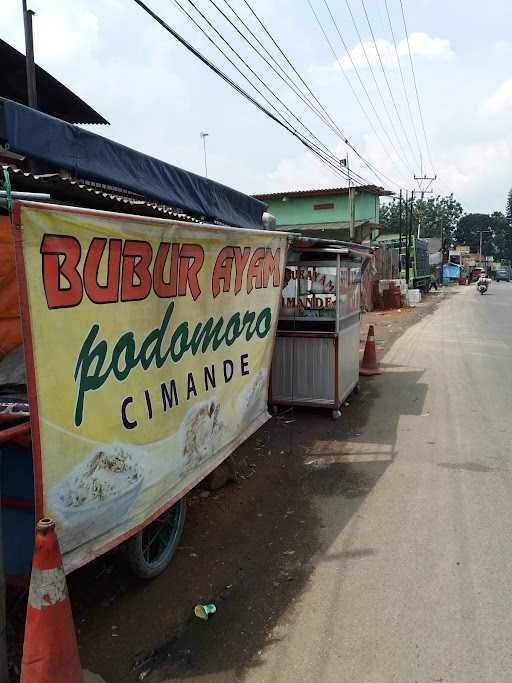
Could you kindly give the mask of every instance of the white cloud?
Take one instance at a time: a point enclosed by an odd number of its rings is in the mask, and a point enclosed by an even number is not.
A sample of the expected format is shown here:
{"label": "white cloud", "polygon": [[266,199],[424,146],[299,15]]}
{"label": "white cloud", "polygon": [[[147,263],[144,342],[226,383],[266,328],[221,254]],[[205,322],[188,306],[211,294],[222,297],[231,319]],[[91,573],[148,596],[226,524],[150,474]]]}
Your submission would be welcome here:
{"label": "white cloud", "polygon": [[512,79],[510,79],[505,81],[489,96],[482,99],[479,109],[480,113],[494,115],[503,113],[512,109]]}
{"label": "white cloud", "polygon": [[[500,139],[469,144],[450,150],[450,154],[444,154],[440,161],[438,168],[439,175],[443,182],[443,186],[449,187],[457,199],[462,199],[467,210],[487,212],[497,210],[504,210],[505,196],[508,189],[507,180],[510,185],[509,172],[512,162],[512,134]],[[483,187],[492,190],[494,197],[486,197]],[[498,197],[496,202],[496,193]]]}
{"label": "white cloud", "polygon": [[[341,185],[345,184],[287,134],[237,96],[185,52],[166,32],[133,4],[120,0],[30,0],[34,16],[36,61],[112,122],[110,127],[93,127],[93,131],[202,174],[203,160],[199,131],[208,129],[208,167],[211,177],[247,192]],[[433,192],[453,192],[467,210],[486,211],[502,209],[512,178],[512,136],[508,121],[512,107],[512,77],[508,71],[512,50],[503,28],[481,37],[480,45],[461,28],[457,14],[457,23],[442,23],[443,31],[462,44],[456,59],[450,41],[424,32],[409,34],[424,117],[438,179]],[[339,77],[334,87],[331,74],[310,74],[306,80],[357,149],[377,168],[404,187],[413,186],[412,174],[394,160],[378,121],[374,121],[384,152],[347,85]],[[276,38],[302,73],[309,63],[320,64],[326,46],[311,35],[310,24],[292,0],[256,0],[258,14],[289,18],[289,22],[273,23]],[[339,157],[345,150],[335,148],[339,140],[275,79],[275,84],[269,71],[269,84]],[[23,29],[20,0],[0,0],[1,37],[24,51]],[[203,40],[168,0],[152,0],[154,9],[217,63],[220,56]],[[377,44],[397,97],[397,103],[414,148],[415,144],[402,95],[394,45],[380,38]],[[398,57],[402,60],[415,123],[419,126],[408,62],[407,44],[403,39],[398,46]],[[371,89],[363,44],[352,44],[350,54]],[[372,42],[363,43],[379,81],[378,55]],[[351,154],[351,166],[371,181],[371,173]],[[255,31],[260,30],[250,12],[242,7],[243,16]],[[352,67],[348,54],[339,56],[349,76]],[[315,70],[339,70],[338,64],[319,67]],[[383,116],[385,127],[394,139],[387,117]],[[432,171],[424,153],[424,171]],[[410,25],[422,25],[420,15]],[[471,88],[453,87],[465,83],[471,83]],[[428,0],[442,8],[442,0]],[[245,56],[252,62],[254,55],[248,52]],[[423,148],[421,128],[417,130]]]}
{"label": "white cloud", "polygon": [[[345,71],[349,71],[354,68],[368,68],[368,62],[373,66],[379,64],[379,54],[385,67],[390,69],[398,67],[398,60],[408,56],[407,40],[405,38],[398,43],[396,52],[392,43],[384,39],[378,39],[374,41],[365,41],[356,45],[343,55],[339,61],[325,65],[313,65],[308,69],[312,72],[333,71],[339,71],[340,67]],[[438,38],[434,38],[423,32],[415,32],[408,35],[411,53],[415,56],[431,60],[437,59],[444,60],[451,58],[455,53],[451,48],[449,40]]]}
{"label": "white cloud", "polygon": [[[34,20],[34,36],[38,58],[41,62],[54,63],[64,59],[69,60],[79,60],[84,53],[88,54],[94,52],[98,48],[99,34],[99,24],[98,17],[92,12],[76,3],[67,3],[60,7],[59,11],[51,14],[44,12]],[[75,29],[80,26],[80,30]]]}
{"label": "white cloud", "polygon": [[293,157],[281,159],[273,170],[268,173],[264,181],[264,188],[258,192],[295,190],[341,186],[346,184],[342,178],[337,178],[331,171],[309,152],[304,152]]}
{"label": "white cloud", "polygon": [[[450,41],[446,39],[434,38],[423,32],[414,32],[409,35],[409,43],[412,54],[429,59],[448,59],[454,56],[455,54],[450,45]],[[408,54],[407,42],[405,38],[398,45],[398,52],[401,57]]]}

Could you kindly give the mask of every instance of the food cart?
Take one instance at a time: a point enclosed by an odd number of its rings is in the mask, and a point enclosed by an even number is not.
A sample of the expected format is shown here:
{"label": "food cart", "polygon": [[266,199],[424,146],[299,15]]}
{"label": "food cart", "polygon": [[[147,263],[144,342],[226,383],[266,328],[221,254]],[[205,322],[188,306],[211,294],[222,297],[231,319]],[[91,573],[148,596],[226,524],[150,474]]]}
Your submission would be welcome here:
{"label": "food cart", "polygon": [[184,223],[31,202],[15,202],[12,216],[23,341],[0,361],[0,421],[0,445],[3,529],[6,575],[16,582],[29,574],[35,520],[47,515],[56,520],[65,571],[71,571],[124,542],[130,567],[139,575],[147,579],[161,572],[173,555],[183,524],[183,496],[269,419],[267,404],[268,378],[277,321],[288,238],[286,233]]}
{"label": "food cart", "polygon": [[[268,380],[289,236],[263,227],[264,204],[249,196],[12,101],[0,98],[0,146],[37,164],[37,174],[16,168],[6,180],[0,198],[3,215],[0,219],[0,381],[0,463],[5,574],[10,582],[25,581],[30,572],[35,520],[47,515],[55,519],[66,573],[115,548],[122,547],[133,570],[146,579],[162,571],[172,557],[183,525],[185,496],[269,418],[267,406]],[[17,201],[16,192],[50,193],[52,204]]]}
{"label": "food cart", "polygon": [[362,266],[371,253],[369,249],[355,244],[314,239],[296,239],[289,248],[276,342],[272,363],[270,402],[273,406],[313,406],[331,409],[333,418],[340,418],[343,403],[352,391],[358,391],[359,373],[360,318],[360,291]]}

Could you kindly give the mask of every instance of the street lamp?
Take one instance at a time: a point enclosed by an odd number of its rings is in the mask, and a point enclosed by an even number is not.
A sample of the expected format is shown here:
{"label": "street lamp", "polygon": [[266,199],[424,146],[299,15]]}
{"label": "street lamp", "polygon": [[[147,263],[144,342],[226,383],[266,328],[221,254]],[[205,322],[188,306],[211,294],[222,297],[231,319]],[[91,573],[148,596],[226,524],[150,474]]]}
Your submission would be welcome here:
{"label": "street lamp", "polygon": [[206,148],[206,139],[209,135],[209,133],[204,131],[200,133],[200,137],[202,138],[204,155],[204,157],[205,177],[208,177],[207,167]]}

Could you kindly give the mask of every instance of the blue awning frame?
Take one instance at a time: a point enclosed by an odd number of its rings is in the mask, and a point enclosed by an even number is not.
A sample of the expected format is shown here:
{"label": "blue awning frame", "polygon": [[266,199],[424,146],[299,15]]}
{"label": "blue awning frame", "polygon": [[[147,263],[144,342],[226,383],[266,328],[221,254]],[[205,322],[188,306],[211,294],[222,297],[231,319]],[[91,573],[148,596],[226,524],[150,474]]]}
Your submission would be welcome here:
{"label": "blue awning frame", "polygon": [[208,179],[127,147],[97,134],[7,99],[0,97],[0,141],[11,151],[60,169],[66,169],[77,177],[96,181],[126,189],[143,196],[184,210],[194,216],[211,222],[218,221],[227,225],[249,229],[263,229],[262,218],[267,207],[264,203],[218,182]]}

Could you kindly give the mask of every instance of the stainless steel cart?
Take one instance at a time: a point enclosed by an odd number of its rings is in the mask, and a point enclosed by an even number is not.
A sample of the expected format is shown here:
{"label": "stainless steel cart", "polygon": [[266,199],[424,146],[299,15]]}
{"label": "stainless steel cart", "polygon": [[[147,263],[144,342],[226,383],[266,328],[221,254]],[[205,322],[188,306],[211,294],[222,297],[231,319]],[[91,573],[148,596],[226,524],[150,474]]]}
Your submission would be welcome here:
{"label": "stainless steel cart", "polygon": [[309,242],[300,241],[290,248],[284,283],[276,343],[273,356],[270,392],[270,405],[316,406],[330,408],[334,418],[340,417],[342,404],[350,393],[358,390],[359,374],[360,314],[360,291],[362,259],[367,255],[363,248],[357,249],[346,246],[320,246],[316,240],[312,247]]}

